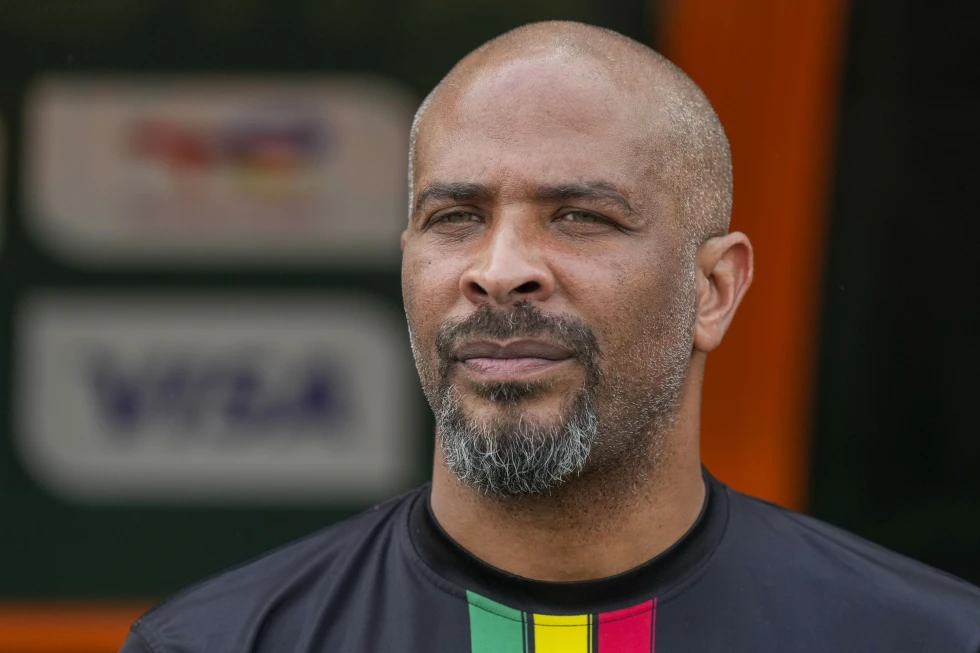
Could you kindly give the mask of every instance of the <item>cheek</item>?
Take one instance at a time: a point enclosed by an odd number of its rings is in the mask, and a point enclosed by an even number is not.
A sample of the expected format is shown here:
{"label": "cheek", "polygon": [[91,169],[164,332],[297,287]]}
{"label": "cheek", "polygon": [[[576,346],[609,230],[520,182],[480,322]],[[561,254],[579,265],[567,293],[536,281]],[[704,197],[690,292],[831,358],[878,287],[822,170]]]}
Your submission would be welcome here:
{"label": "cheek", "polygon": [[454,269],[452,261],[443,257],[429,256],[410,245],[406,247],[402,262],[402,289],[407,318],[414,334],[422,341],[431,340],[435,330],[451,309],[459,293],[458,288],[459,271]]}
{"label": "cheek", "polygon": [[618,376],[645,365],[644,360],[661,348],[671,329],[668,323],[681,319],[676,310],[678,293],[685,292],[678,284],[674,274],[665,274],[664,266],[647,265],[640,268],[624,264],[620,267],[608,266],[599,274],[593,276],[590,283],[583,287],[582,302],[583,314],[594,329],[603,354],[602,366],[606,374]]}
{"label": "cheek", "polygon": [[656,271],[648,264],[641,267],[631,259],[622,260],[612,257],[603,257],[596,260],[583,259],[566,268],[569,272],[565,280],[570,302],[585,316],[601,325],[610,337],[620,334],[626,325],[639,319],[640,314],[649,312],[659,293]]}

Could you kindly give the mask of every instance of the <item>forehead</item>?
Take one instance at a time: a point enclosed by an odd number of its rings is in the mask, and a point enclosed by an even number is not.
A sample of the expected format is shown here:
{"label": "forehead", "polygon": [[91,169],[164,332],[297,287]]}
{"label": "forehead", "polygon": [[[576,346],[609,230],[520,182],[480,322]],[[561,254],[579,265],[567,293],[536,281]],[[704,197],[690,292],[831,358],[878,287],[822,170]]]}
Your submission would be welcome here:
{"label": "forehead", "polygon": [[613,82],[601,65],[550,58],[514,61],[475,72],[448,86],[435,100],[423,120],[417,144],[415,170],[417,184],[443,179],[477,181],[491,185],[548,183],[597,177],[625,187],[636,185],[649,168],[651,142],[657,123],[655,111],[639,100],[636,94]]}

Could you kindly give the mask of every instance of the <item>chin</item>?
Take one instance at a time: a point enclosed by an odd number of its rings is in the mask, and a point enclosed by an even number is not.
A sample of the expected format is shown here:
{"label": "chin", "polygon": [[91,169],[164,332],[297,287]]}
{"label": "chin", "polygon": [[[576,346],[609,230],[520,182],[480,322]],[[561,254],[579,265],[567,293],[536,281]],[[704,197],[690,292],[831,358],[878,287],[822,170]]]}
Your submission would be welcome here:
{"label": "chin", "polygon": [[492,427],[494,431],[505,433],[512,430],[517,430],[532,424],[535,428],[548,430],[560,428],[564,418],[559,410],[551,408],[526,406],[519,403],[503,405],[489,405],[481,401],[481,405],[469,410],[463,407],[468,420],[475,424],[481,424]]}
{"label": "chin", "polygon": [[572,398],[547,394],[542,397],[504,402],[480,399],[469,393],[450,393],[437,417],[437,430],[446,466],[459,479],[484,493],[505,497],[516,497],[549,493],[567,480],[580,475],[586,467],[598,430],[594,396],[583,389]]}
{"label": "chin", "polygon": [[460,397],[463,407],[469,412],[490,415],[510,414],[517,413],[528,416],[534,415],[543,418],[550,416],[558,419],[563,407],[568,405],[575,395],[574,391],[560,392],[553,387],[524,383],[496,383],[492,384],[482,384],[471,391],[462,391]]}

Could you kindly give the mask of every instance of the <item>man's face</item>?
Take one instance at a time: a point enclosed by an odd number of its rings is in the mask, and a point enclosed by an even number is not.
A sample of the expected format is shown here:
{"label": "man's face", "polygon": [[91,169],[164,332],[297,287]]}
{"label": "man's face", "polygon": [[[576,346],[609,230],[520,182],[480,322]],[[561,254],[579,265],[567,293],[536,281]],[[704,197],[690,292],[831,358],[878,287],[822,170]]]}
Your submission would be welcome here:
{"label": "man's face", "polygon": [[691,354],[695,296],[693,270],[671,199],[661,189],[652,163],[650,130],[638,128],[637,112],[651,110],[631,101],[595,69],[570,74],[566,63],[526,59],[495,68],[442,95],[428,110],[416,153],[412,215],[404,239],[402,283],[414,354],[428,401],[436,415],[440,441],[448,466],[457,476],[483,490],[505,496],[547,492],[578,474],[612,469],[650,457],[658,433],[677,405]]}

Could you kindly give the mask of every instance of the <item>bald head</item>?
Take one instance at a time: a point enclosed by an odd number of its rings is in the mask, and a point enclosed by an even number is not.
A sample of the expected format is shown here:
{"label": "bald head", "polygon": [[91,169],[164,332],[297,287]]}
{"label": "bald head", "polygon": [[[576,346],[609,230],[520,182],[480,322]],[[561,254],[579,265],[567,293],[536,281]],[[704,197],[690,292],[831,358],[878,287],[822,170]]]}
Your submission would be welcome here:
{"label": "bald head", "polygon": [[459,119],[461,107],[486,111],[517,111],[547,92],[550,83],[560,81],[574,87],[596,89],[604,99],[591,117],[602,122],[607,114],[627,114],[618,124],[633,137],[636,164],[649,171],[649,182],[666,196],[687,244],[693,249],[710,237],[727,233],[731,211],[732,183],[730,151],[725,133],[706,96],[686,74],[657,52],[614,31],[578,23],[555,21],[529,24],[506,33],[484,44],[459,62],[421,104],[412,125],[409,158],[410,203],[414,201],[419,145],[426,140],[434,124]]}

